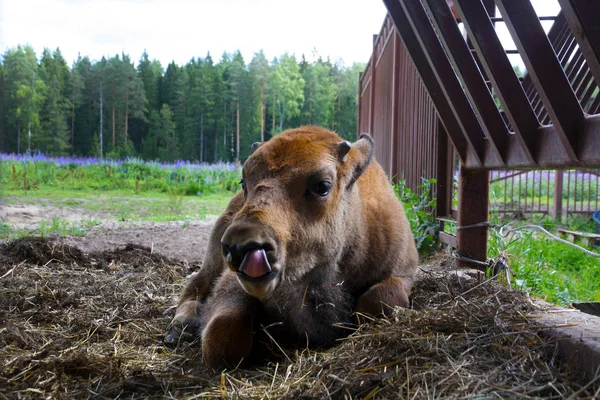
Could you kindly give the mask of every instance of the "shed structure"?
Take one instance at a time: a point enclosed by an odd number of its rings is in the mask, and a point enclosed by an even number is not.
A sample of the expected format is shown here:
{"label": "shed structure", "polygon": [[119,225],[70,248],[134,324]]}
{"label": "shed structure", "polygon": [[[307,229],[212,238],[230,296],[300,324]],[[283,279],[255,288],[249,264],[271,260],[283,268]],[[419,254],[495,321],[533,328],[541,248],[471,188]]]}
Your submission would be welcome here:
{"label": "shed structure", "polygon": [[[600,81],[600,2],[589,0],[558,0],[561,9],[558,15],[538,16],[529,0],[383,0],[389,12],[380,34],[375,36],[372,58],[360,78],[358,131],[372,133],[376,143],[375,156],[391,177],[403,177],[411,187],[417,187],[422,177],[436,177],[437,217],[451,217],[452,186],[455,172],[454,153],[459,157],[457,223],[460,228],[488,221],[489,171],[503,170],[600,168],[600,97],[597,92]],[[456,237],[441,232],[440,238],[475,260],[485,261],[487,254],[487,226],[459,229]],[[517,48],[505,50],[495,27],[505,24]],[[517,77],[508,54],[520,54],[527,71],[524,77]],[[554,21],[547,34],[542,25],[543,20]]]}

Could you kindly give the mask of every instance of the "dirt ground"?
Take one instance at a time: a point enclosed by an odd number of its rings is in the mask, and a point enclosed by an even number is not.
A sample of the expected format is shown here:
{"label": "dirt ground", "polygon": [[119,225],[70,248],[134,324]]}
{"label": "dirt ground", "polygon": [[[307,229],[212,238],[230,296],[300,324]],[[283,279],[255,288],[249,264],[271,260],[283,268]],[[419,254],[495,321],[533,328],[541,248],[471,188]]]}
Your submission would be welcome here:
{"label": "dirt ground", "polygon": [[[0,245],[0,366],[0,398],[194,398],[199,397],[240,398],[457,398],[490,397],[562,398],[574,395],[592,398],[591,388],[583,388],[554,357],[555,345],[544,340],[526,314],[532,310],[532,303],[525,294],[508,290],[482,277],[449,273],[452,263],[442,255],[428,262],[413,294],[413,310],[399,310],[392,319],[374,321],[361,325],[355,333],[330,350],[281,349],[282,355],[257,366],[223,372],[209,370],[202,364],[200,343],[182,343],[176,350],[162,344],[163,335],[174,313],[173,306],[188,276],[199,267],[213,222],[170,223],[105,223],[92,229],[86,237],[23,238]],[[448,275],[434,275],[434,269]]]}
{"label": "dirt ground", "polygon": [[85,252],[96,252],[108,250],[131,243],[142,245],[162,255],[190,263],[196,263],[201,261],[208,242],[209,237],[214,221],[198,221],[189,223],[175,222],[139,222],[123,224],[117,223],[105,223],[100,226],[94,227],[85,237],[63,237],[57,238],[60,242],[78,247]]}
{"label": "dirt ground", "polygon": [[67,207],[45,206],[29,204],[18,204],[14,205],[2,204],[0,201],[0,222],[11,224],[17,227],[23,227],[30,226],[45,221],[50,221],[54,218],[59,218],[68,221],[77,221],[94,218],[101,219],[106,218],[105,214],[98,212],[93,212],[75,208]]}
{"label": "dirt ground", "polygon": [[90,219],[95,219],[102,221],[100,225],[92,227],[85,237],[48,235],[52,238],[62,243],[79,247],[83,252],[98,252],[111,249],[131,243],[139,244],[163,255],[191,263],[200,262],[215,220],[186,222],[130,222],[126,223],[111,221],[104,214],[76,208],[33,205],[12,205],[0,204],[0,222],[4,222],[19,228],[33,228],[43,221],[48,222],[55,218],[72,222]]}

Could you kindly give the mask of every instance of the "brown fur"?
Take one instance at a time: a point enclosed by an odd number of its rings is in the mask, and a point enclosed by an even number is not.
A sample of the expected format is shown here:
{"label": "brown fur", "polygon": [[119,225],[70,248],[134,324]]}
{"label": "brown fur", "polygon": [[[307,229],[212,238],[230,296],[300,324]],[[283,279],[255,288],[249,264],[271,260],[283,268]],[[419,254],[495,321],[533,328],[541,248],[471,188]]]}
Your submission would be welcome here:
{"label": "brown fur", "polygon": [[[176,342],[182,329],[191,330],[202,336],[204,360],[211,366],[234,365],[250,354],[252,347],[252,330],[267,326],[269,335],[284,343],[328,346],[345,331],[338,325],[352,322],[353,310],[373,315],[385,313],[390,306],[408,306],[408,298],[417,266],[418,257],[411,231],[402,206],[395,196],[381,167],[371,159],[372,141],[368,134],[352,145],[346,159],[339,154],[341,138],[326,129],[308,126],[284,132],[258,147],[245,164],[243,172],[246,190],[235,195],[213,229],[203,269],[189,281],[182,294],[176,314],[166,338],[166,342]],[[268,283],[249,281],[235,274],[238,266],[235,261],[225,262],[225,256],[235,254],[234,248],[255,242],[264,247],[270,264],[277,273]],[[333,183],[328,196],[319,196],[310,189],[323,180]]]}

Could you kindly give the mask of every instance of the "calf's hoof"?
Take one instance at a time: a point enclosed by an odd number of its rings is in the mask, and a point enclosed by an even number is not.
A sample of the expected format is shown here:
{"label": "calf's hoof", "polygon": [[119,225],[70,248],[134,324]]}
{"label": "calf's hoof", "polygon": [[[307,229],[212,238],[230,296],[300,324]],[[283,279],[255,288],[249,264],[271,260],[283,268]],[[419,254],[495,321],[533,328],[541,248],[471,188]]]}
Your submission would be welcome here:
{"label": "calf's hoof", "polygon": [[164,344],[171,347],[175,347],[181,342],[190,342],[195,340],[200,337],[201,331],[201,322],[200,313],[201,303],[197,301],[189,301],[179,306],[175,316],[168,328],[163,339]]}

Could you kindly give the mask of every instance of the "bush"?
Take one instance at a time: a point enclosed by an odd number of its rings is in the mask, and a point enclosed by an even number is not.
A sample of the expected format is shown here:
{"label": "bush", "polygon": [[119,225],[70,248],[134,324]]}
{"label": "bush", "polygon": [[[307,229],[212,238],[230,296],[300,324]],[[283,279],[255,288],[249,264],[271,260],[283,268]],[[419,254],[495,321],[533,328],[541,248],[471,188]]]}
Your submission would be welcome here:
{"label": "bush", "polygon": [[414,237],[417,249],[421,254],[430,252],[435,249],[435,239],[439,228],[432,211],[436,208],[436,200],[432,197],[431,190],[432,185],[436,183],[436,179],[428,179],[422,178],[422,185],[418,186],[417,190],[421,194],[413,192],[410,188],[406,186],[404,179],[394,186],[394,190],[397,196],[404,205],[405,212],[411,227]]}

